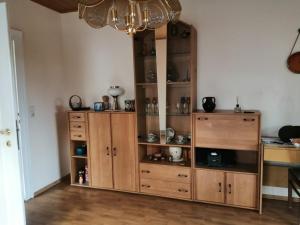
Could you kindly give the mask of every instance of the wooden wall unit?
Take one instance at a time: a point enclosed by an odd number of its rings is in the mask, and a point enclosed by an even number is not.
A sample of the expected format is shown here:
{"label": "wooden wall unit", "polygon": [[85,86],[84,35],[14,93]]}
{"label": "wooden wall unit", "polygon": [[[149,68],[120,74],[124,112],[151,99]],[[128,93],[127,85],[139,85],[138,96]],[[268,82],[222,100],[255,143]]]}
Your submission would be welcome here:
{"label": "wooden wall unit", "polygon": [[[197,102],[197,34],[193,27],[182,22],[175,24],[169,24],[156,32],[147,30],[136,34],[133,39],[135,76],[136,106],[136,113],[116,112],[69,112],[70,137],[72,161],[71,166],[71,183],[76,186],[78,178],[77,173],[82,166],[88,165],[90,180],[84,186],[145,194],[238,207],[256,210],[261,210],[262,155],[260,148],[260,113],[256,111],[252,113],[234,113],[230,111],[217,111],[213,113],[196,112]],[[206,161],[206,154],[212,150],[216,150],[232,160],[231,164],[214,167],[209,166]],[[158,160],[151,159],[154,153],[161,153],[166,158],[170,156],[169,147],[181,147],[183,152],[183,162],[172,162],[164,159]],[[166,133],[165,128],[173,128],[177,135],[184,135],[189,138],[188,143],[180,144],[173,141],[167,142],[162,134]],[[87,155],[83,157],[74,157],[74,149],[80,143],[86,143],[88,148]],[[148,133],[156,133],[160,139],[155,142],[147,142]],[[178,110],[178,104],[183,102],[188,103],[183,110]],[[158,103],[166,103],[165,109],[153,106]],[[165,43],[161,49],[157,41],[162,39]],[[158,63],[157,59],[168,57]],[[150,105],[151,109],[146,107],[146,102]],[[162,73],[167,69],[167,75]]]}

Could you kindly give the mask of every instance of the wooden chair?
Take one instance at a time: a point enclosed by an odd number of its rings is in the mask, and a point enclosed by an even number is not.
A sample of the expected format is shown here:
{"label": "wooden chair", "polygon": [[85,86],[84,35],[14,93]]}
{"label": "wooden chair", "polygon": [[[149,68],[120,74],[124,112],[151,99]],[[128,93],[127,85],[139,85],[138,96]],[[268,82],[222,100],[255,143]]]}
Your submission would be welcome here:
{"label": "wooden chair", "polygon": [[300,167],[291,167],[293,168],[289,168],[288,173],[288,203],[290,208],[292,208],[292,204],[293,200],[292,194],[293,190],[294,190],[296,194],[300,197],[300,191],[299,193],[298,188],[300,188]]}

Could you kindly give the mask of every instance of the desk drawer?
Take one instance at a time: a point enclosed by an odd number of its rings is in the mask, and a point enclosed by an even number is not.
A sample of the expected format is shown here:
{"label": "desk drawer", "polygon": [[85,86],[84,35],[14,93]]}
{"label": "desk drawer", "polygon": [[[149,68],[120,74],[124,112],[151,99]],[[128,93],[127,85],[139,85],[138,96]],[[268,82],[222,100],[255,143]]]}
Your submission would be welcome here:
{"label": "desk drawer", "polygon": [[175,166],[157,165],[149,164],[145,163],[141,163],[140,166],[140,175],[141,179],[153,179],[167,181],[185,183],[190,183],[191,181],[191,172],[190,168],[179,167]]}
{"label": "desk drawer", "polygon": [[300,150],[290,149],[271,149],[265,148],[264,151],[264,160],[267,161],[285,163],[300,163]]}
{"label": "desk drawer", "polygon": [[86,134],[85,132],[75,131],[71,131],[70,134],[71,140],[84,141],[86,140]]}
{"label": "desk drawer", "polygon": [[85,122],[70,122],[70,130],[73,131],[85,132]]}
{"label": "desk drawer", "polygon": [[146,193],[162,196],[185,199],[191,199],[191,188],[189,183],[168,182],[160,180],[146,179],[141,179],[140,186],[140,188],[141,192]]}
{"label": "desk drawer", "polygon": [[78,113],[72,112],[70,113],[69,114],[69,120],[71,121],[84,122],[86,120],[85,115],[85,113]]}

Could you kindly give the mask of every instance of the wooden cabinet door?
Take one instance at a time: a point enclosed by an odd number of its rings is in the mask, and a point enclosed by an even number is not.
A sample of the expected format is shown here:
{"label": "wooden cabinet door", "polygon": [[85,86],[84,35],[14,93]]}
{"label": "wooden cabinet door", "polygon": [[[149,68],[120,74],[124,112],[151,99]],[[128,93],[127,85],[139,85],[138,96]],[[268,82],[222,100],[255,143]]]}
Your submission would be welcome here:
{"label": "wooden cabinet door", "polygon": [[239,115],[208,115],[200,113],[195,115],[194,121],[195,125],[195,143],[196,147],[221,148],[229,149],[252,150],[257,150],[259,142],[259,117],[255,115],[247,115],[243,114]]}
{"label": "wooden cabinet door", "polygon": [[89,113],[89,125],[90,145],[89,150],[90,164],[90,168],[91,186],[99,188],[113,188],[112,164],[111,145],[111,135],[110,114],[106,113]]}
{"label": "wooden cabinet door", "polygon": [[211,202],[224,203],[225,195],[224,190],[225,180],[225,176],[223,171],[211,170],[205,170],[197,169],[196,172],[196,200]]}
{"label": "wooden cabinet door", "polygon": [[226,203],[232,205],[240,206],[244,207],[255,208],[257,207],[257,195],[258,197],[257,188],[257,175],[253,174],[248,174],[229,172],[227,173],[226,174]]}
{"label": "wooden cabinet door", "polygon": [[135,114],[120,113],[116,113],[111,115],[112,137],[113,163],[114,187],[115,189],[127,191],[135,191],[136,187],[135,154],[135,140],[136,136],[135,131]]}

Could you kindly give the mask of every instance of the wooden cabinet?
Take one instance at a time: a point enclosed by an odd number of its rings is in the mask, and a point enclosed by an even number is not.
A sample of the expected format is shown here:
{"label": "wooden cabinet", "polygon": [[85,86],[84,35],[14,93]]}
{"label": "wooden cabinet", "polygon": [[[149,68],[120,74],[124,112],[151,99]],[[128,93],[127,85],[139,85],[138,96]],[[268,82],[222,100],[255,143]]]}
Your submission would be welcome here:
{"label": "wooden cabinet", "polygon": [[202,201],[221,203],[225,203],[225,193],[224,189],[225,185],[225,180],[224,173],[223,171],[211,170],[196,170],[196,178],[195,176],[196,182],[195,181],[196,189],[196,199]]}
{"label": "wooden cabinet", "polygon": [[91,164],[90,168],[91,184],[93,187],[104,188],[113,188],[113,174],[112,170],[113,168],[112,164],[111,145],[111,136],[110,113],[89,113],[90,145],[90,160]]}
{"label": "wooden cabinet", "polygon": [[259,113],[255,112],[250,114],[246,113],[230,113],[217,112],[213,113],[196,113],[194,118],[195,140],[195,147],[219,148],[226,149],[251,150],[258,150],[260,134],[259,130],[260,118]]}
{"label": "wooden cabinet", "polygon": [[[88,129],[87,112],[69,112],[68,115],[69,122],[68,123],[69,128],[70,150],[71,160],[70,164],[70,168],[71,184],[78,186],[91,186],[89,181],[88,176],[83,178],[86,178],[82,184],[79,183],[79,171],[88,172],[90,168],[88,147],[89,145],[88,139],[89,139]],[[83,148],[84,145],[87,150],[88,151],[81,155],[77,155],[76,150],[78,148]]]}
{"label": "wooden cabinet", "polygon": [[136,145],[135,138],[135,118],[134,114],[128,114],[123,113],[119,114],[111,114],[111,127],[112,141],[113,163],[114,187],[116,189],[130,191],[135,191],[135,143]]}
{"label": "wooden cabinet", "polygon": [[135,171],[135,115],[131,113],[88,113],[89,121],[90,144],[91,178],[91,184],[93,187],[104,188],[113,188],[126,191],[135,191],[135,180],[136,176]]}
{"label": "wooden cabinet", "polygon": [[141,192],[146,193],[175,198],[187,199],[191,199],[191,169],[177,166],[157,165],[146,163],[140,163],[140,188]]}
{"label": "wooden cabinet", "polygon": [[257,175],[253,174],[247,174],[239,173],[227,172],[226,175],[226,203],[232,205],[252,208],[256,208],[257,206]]}
{"label": "wooden cabinet", "polygon": [[225,203],[229,205],[250,208],[257,208],[257,180],[258,182],[257,175],[253,174],[249,174],[232,172],[225,172],[221,170],[202,170],[198,169],[200,170],[196,170],[196,200],[204,201],[208,202]]}

